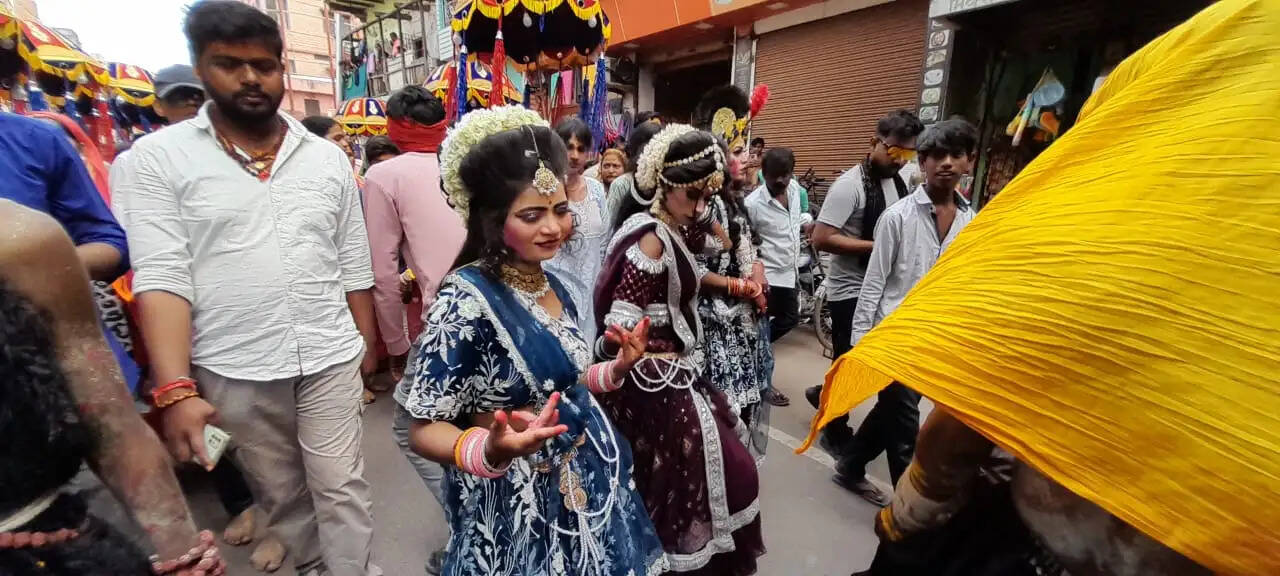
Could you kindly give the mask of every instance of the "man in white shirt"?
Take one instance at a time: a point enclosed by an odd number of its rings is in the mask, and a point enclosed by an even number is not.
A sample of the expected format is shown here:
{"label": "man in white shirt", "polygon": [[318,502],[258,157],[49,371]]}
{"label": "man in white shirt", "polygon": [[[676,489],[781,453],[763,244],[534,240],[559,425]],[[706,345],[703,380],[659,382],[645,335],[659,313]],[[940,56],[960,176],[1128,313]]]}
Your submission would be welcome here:
{"label": "man in white shirt", "polygon": [[[853,316],[851,342],[853,346],[876,325],[895,310],[974,216],[968,204],[955,189],[961,178],[970,171],[978,140],[977,129],[964,120],[954,119],[941,122],[925,130],[918,140],[917,147],[924,183],[909,196],[895,203],[884,211],[875,227],[873,247]],[[873,487],[868,490],[865,475],[867,464],[882,452],[887,455],[892,483],[896,485],[912,459],[919,426],[919,394],[896,381],[879,393],[876,404],[842,451],[836,467],[838,483],[874,503],[887,505],[889,497]]]}
{"label": "man in white shirt", "polygon": [[[924,127],[914,114],[905,110],[898,110],[879,119],[865,161],[839,176],[829,188],[815,225],[812,242],[816,248],[833,255],[824,281],[832,322],[833,358],[838,358],[850,349],[852,320],[868,261],[874,245],[874,228],[881,214],[891,205],[910,194],[912,188],[908,168],[914,168],[916,139]],[[822,433],[822,446],[836,456],[853,435],[846,416],[841,416],[826,426]],[[805,390],[806,399],[817,409],[821,390],[820,384]]]}
{"label": "man in white shirt", "polygon": [[274,20],[246,4],[230,0],[206,0],[191,7],[185,26],[196,68],[210,99],[196,118],[155,133],[135,146],[128,173],[114,184],[116,206],[134,252],[134,284],[156,385],[156,400],[169,446],[178,462],[194,459],[209,468],[204,439],[205,425],[216,420],[240,447],[236,455],[273,527],[288,544],[298,573],[305,575],[378,576],[383,572],[370,562],[372,523],[369,485],[364,479],[361,446],[361,374],[374,370],[373,274],[358,192],[348,158],[337,146],[309,133],[295,120],[277,111],[283,95],[281,34]]}
{"label": "man in white shirt", "polygon": [[772,148],[767,151],[762,160],[764,183],[751,193],[745,201],[746,209],[756,232],[762,241],[759,252],[764,265],[766,279],[769,285],[768,305],[772,342],[780,339],[799,323],[799,309],[796,287],[802,245],[801,234],[807,234],[812,224],[812,215],[802,211],[799,188],[792,185],[795,160],[792,150],[785,148]]}

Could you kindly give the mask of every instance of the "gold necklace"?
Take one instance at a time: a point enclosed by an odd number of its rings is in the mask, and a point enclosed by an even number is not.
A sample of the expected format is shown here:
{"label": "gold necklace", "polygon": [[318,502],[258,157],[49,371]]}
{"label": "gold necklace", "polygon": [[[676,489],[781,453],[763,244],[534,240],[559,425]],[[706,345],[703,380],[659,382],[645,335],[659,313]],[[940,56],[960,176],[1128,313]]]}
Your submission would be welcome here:
{"label": "gold necklace", "polygon": [[541,267],[535,272],[526,272],[505,263],[500,266],[500,275],[503,282],[514,290],[536,300],[546,295],[549,291],[549,283],[545,274]]}

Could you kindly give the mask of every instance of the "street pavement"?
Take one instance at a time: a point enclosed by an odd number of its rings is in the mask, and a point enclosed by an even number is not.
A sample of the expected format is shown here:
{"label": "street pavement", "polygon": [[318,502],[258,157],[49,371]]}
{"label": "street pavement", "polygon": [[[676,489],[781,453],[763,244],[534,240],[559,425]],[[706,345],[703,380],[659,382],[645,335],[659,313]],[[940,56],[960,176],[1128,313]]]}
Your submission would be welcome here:
{"label": "street pavement", "polygon": [[[815,411],[804,401],[803,388],[821,381],[829,363],[809,326],[800,326],[776,345],[775,386],[791,397],[792,406],[771,410],[771,441],[761,473],[761,509],[767,554],[760,559],[760,576],[845,576],[869,566],[877,542],[870,524],[876,508],[831,483],[831,458],[816,447],[799,456],[793,450],[805,436]],[[419,576],[430,551],[444,545],[448,535],[442,512],[394,444],[390,432],[394,399],[384,394],[366,412],[364,441],[367,477],[373,486],[375,525],[374,560],[388,576]],[[221,528],[227,520],[212,490],[198,477],[183,477],[199,525]],[[235,575],[256,573],[247,561],[253,544],[240,548],[222,547]],[[883,456],[869,470],[874,478],[888,479]],[[871,405],[866,402],[854,412],[853,421],[859,422]],[[289,559],[277,574],[295,576]],[[921,411],[928,411],[926,399]]]}

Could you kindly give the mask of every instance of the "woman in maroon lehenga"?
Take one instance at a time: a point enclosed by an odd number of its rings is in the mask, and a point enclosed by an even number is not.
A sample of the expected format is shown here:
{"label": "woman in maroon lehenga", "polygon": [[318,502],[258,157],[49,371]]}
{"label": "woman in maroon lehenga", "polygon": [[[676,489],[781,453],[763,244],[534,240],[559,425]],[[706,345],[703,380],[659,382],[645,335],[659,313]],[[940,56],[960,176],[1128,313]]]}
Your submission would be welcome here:
{"label": "woman in maroon lehenga", "polygon": [[[668,556],[673,572],[725,576],[743,576],[756,573],[756,559],[764,553],[759,516],[759,485],[755,462],[734,429],[741,425],[722,392],[699,377],[703,363],[696,346],[703,333],[696,307],[699,280],[707,272],[696,264],[692,251],[721,250],[723,233],[706,219],[707,199],[725,183],[725,151],[712,135],[683,125],[670,125],[653,138],[641,155],[636,176],[638,189],[622,206],[631,215],[614,235],[597,288],[596,303],[600,334],[609,326],[633,327],[647,316],[651,323],[646,354],[612,392],[600,394],[599,400],[633,448],[635,481]],[[600,338],[596,353],[606,359],[617,352]],[[744,283],[738,290],[756,289]]]}

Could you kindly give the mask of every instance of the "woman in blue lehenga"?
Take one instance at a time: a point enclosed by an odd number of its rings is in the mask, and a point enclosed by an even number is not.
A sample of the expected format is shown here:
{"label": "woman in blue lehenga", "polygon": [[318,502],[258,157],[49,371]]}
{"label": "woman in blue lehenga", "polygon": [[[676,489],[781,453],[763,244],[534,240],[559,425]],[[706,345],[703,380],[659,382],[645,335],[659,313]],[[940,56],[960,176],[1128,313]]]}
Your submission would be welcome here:
{"label": "woman in blue lehenga", "polygon": [[562,282],[543,273],[541,266],[573,230],[562,178],[567,163],[564,145],[535,113],[510,107],[472,112],[450,133],[442,152],[442,173],[452,203],[468,223],[468,238],[458,262],[468,262],[443,281],[405,379],[408,412],[416,419],[410,434],[413,450],[425,457],[446,464],[445,509],[452,531],[443,573],[447,576],[514,575],[647,576],[665,572],[668,563],[642,502],[635,492],[629,443],[613,427],[586,387],[621,378],[642,353],[647,339],[647,324],[630,331],[611,329],[608,337],[627,351],[616,363],[591,366],[592,353],[573,321],[577,310]]}

